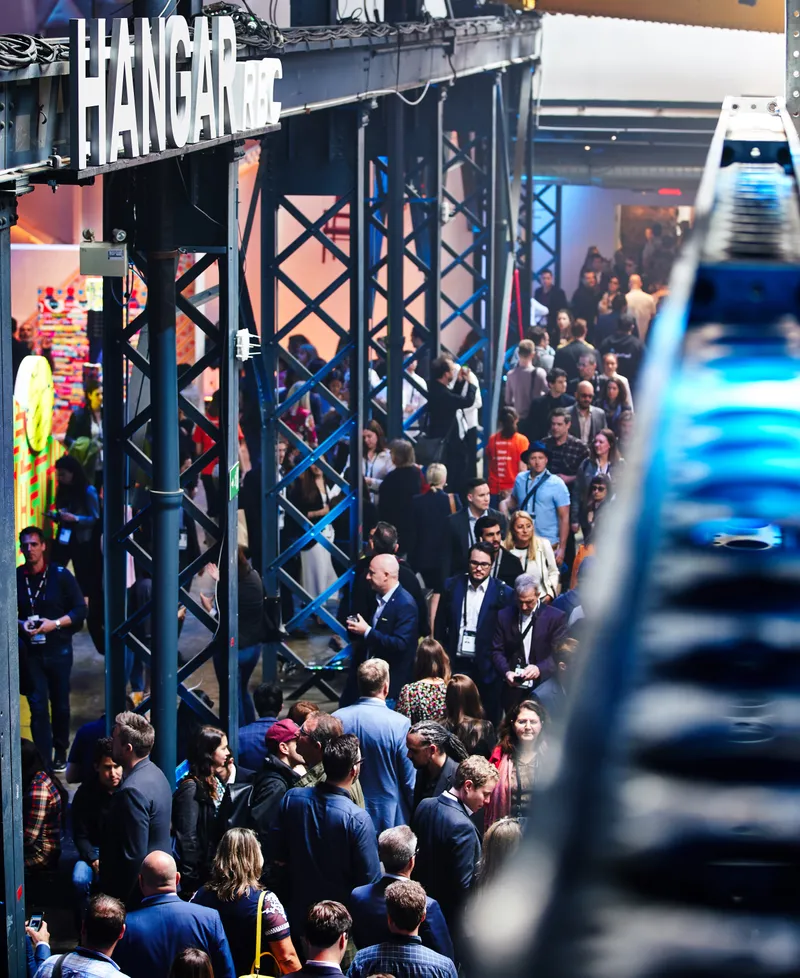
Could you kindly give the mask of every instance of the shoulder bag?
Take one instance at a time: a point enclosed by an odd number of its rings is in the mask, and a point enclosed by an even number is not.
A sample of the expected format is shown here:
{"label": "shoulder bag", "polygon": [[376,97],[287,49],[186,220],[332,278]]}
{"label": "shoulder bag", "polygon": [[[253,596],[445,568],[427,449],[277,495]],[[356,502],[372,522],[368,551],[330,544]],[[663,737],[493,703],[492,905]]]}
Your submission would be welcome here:
{"label": "shoulder bag", "polygon": [[441,462],[444,457],[447,443],[457,422],[455,414],[445,436],[441,437],[432,437],[426,433],[421,433],[414,444],[415,457],[418,464],[425,468],[432,463]]}
{"label": "shoulder bag", "polygon": [[520,510],[525,510],[525,506],[532,497],[533,500],[534,518],[535,520],[535,506],[537,493],[541,487],[549,478],[551,474],[550,472],[546,472],[541,480],[527,493],[519,507]]}
{"label": "shoulder bag", "polygon": [[[277,961],[270,951],[262,951],[262,935],[263,913],[266,891],[262,890],[259,895],[257,911],[255,954],[250,976],[241,976],[241,978],[255,978],[264,974],[270,975],[274,978],[281,975],[281,971]],[[270,957],[275,970],[271,967],[269,972],[265,973],[261,971],[261,961],[264,956]]]}

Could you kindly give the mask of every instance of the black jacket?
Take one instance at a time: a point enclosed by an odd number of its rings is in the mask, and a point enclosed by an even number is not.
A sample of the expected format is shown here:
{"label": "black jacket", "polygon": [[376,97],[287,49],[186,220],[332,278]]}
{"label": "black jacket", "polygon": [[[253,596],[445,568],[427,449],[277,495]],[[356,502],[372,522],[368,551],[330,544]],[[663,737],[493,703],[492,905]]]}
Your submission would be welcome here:
{"label": "black jacket", "polygon": [[566,293],[560,287],[555,286],[546,294],[541,286],[535,290],[534,297],[536,301],[547,307],[548,311],[547,323],[548,333],[554,346],[558,344],[559,331],[556,322],[558,312],[569,307]]}
{"label": "black jacket", "polygon": [[414,794],[414,811],[424,799],[437,797],[453,785],[459,762],[448,756],[435,779],[431,779],[425,770],[418,770]]}
{"label": "black jacket", "polygon": [[550,434],[550,413],[557,408],[570,408],[575,402],[575,398],[565,393],[556,398],[549,393],[542,398],[532,404],[528,416],[519,423],[519,431],[527,437],[531,443],[540,440]]}
{"label": "black jacket", "polygon": [[[469,510],[468,506],[449,516],[448,521],[450,536],[449,544],[442,556],[444,560],[443,569],[445,578],[467,572],[468,557],[470,542],[470,529]],[[507,522],[502,513],[490,507],[486,515],[495,517],[499,522],[504,536],[507,529]]]}
{"label": "black jacket", "polygon": [[395,469],[387,474],[381,483],[378,498],[378,510],[379,518],[395,527],[398,535],[398,553],[404,556],[413,551],[416,541],[416,531],[412,501],[422,490],[422,477],[420,469],[415,465]]}
{"label": "black jacket", "polygon": [[571,305],[572,312],[575,318],[585,320],[590,331],[593,327],[598,315],[598,304],[603,292],[595,288],[590,288],[581,284],[573,295]]}
{"label": "black jacket", "polygon": [[621,333],[617,332],[603,341],[600,347],[601,356],[607,353],[614,353],[618,361],[618,373],[626,378],[629,382],[632,392],[635,392],[636,384],[644,356],[645,347],[641,340],[629,333]]}
{"label": "black jacket", "polygon": [[[50,563],[46,569],[47,578],[37,601],[36,594],[42,579],[41,575],[27,576],[25,564],[17,568],[18,617],[24,621],[34,613],[40,617],[54,620],[69,614],[73,624],[47,633],[45,644],[33,644],[27,634],[22,634],[21,638],[29,652],[35,653],[46,650],[51,654],[70,648],[73,633],[79,631],[86,617],[87,609],[83,596],[76,580],[70,572],[56,564]],[[26,579],[35,604],[32,610]]]}
{"label": "black jacket", "polygon": [[141,864],[146,855],[155,850],[171,852],[170,824],[172,805],[172,794],[168,781],[160,769],[147,757],[139,761],[114,794],[100,849],[100,891],[136,906],[140,903],[137,881]]}
{"label": "black jacket", "polygon": [[558,349],[555,354],[553,367],[565,370],[569,382],[579,378],[580,374],[578,366],[580,359],[584,356],[592,356],[597,363],[597,351],[587,343],[582,340],[575,340]]}
{"label": "black jacket", "polygon": [[466,380],[459,382],[451,389],[437,380],[429,382],[428,389],[428,413],[429,417],[428,432],[429,436],[439,438],[451,435],[457,440],[458,436],[454,422],[458,411],[472,406],[477,394],[477,387],[469,384]]}
{"label": "black jacket", "polygon": [[295,787],[300,778],[289,766],[271,756],[266,756],[263,765],[254,777],[250,814],[263,849],[266,854],[269,841],[269,833],[278,816],[281,801],[289,789]]}
{"label": "black jacket", "polygon": [[99,848],[102,841],[104,828],[115,796],[100,784],[96,774],[92,778],[81,783],[76,792],[72,803],[71,812],[73,838],[80,857],[85,862],[90,864],[95,858],[94,850]]}
{"label": "black jacket", "polygon": [[493,575],[496,579],[513,589],[517,578],[524,573],[524,569],[519,558],[509,552],[501,547],[500,553],[497,558],[500,562],[497,575]]}
{"label": "black jacket", "polygon": [[181,877],[182,890],[190,894],[194,892],[209,879],[216,848],[221,834],[215,806],[204,786],[191,775],[181,780],[174,794],[172,802],[172,820],[176,860]]}
{"label": "black jacket", "polygon": [[252,566],[245,571],[238,574],[238,607],[239,639],[238,644],[240,649],[248,648],[265,641],[264,618],[264,589],[260,576]]}

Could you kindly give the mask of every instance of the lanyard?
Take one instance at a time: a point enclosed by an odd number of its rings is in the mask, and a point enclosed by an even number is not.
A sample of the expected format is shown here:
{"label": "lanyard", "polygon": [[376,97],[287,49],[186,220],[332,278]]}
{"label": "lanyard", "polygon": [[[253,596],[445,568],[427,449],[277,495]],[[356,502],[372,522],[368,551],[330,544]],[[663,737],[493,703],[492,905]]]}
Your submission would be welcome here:
{"label": "lanyard", "polygon": [[29,575],[25,573],[25,580],[31,611],[31,615],[35,615],[35,605],[39,598],[40,594],[45,586],[49,567],[46,567],[38,586],[35,595],[32,594],[30,584]]}
{"label": "lanyard", "polygon": [[364,461],[365,469],[365,478],[372,478],[375,466],[377,459],[377,452],[376,455],[371,461],[366,457]]}
{"label": "lanyard", "polygon": [[[462,629],[466,630],[467,620],[467,603],[470,590],[470,583],[468,579],[467,583],[462,610]],[[473,592],[477,598],[480,594],[479,588],[473,588]],[[482,600],[481,605],[482,607]],[[476,626],[477,628],[477,621]]]}

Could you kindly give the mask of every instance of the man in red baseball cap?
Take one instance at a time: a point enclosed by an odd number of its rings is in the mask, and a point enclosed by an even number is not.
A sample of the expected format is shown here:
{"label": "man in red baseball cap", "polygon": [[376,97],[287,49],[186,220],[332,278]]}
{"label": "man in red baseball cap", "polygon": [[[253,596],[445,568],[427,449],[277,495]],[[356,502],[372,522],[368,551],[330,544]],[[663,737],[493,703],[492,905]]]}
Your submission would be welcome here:
{"label": "man in red baseball cap", "polygon": [[278,812],[282,798],[290,788],[296,787],[299,780],[306,772],[304,762],[297,750],[297,745],[300,729],[293,720],[287,718],[275,722],[268,730],[265,736],[266,756],[262,768],[255,776],[251,813],[263,848],[266,847],[270,828]]}

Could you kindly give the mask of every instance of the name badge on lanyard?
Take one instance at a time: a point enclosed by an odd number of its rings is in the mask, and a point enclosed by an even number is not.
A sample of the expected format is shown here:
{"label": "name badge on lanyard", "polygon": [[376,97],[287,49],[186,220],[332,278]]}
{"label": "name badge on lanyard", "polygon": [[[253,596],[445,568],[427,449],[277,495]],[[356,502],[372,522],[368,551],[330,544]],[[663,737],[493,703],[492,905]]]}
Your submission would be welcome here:
{"label": "name badge on lanyard", "polygon": [[459,654],[468,657],[474,657],[476,652],[476,632],[474,631],[465,629],[462,634],[459,650]]}

